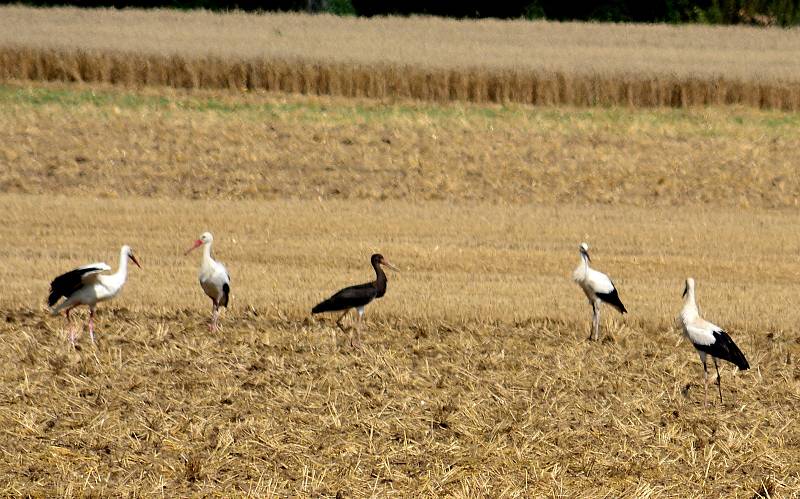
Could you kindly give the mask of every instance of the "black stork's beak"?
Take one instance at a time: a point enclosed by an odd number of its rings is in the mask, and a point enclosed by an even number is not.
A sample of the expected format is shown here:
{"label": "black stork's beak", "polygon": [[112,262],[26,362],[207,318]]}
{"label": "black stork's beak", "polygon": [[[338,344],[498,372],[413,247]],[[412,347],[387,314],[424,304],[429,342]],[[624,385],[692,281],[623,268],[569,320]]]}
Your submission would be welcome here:
{"label": "black stork's beak", "polygon": [[581,248],[581,252],[587,259],[587,261],[591,262],[591,259],[589,254],[588,251]]}
{"label": "black stork's beak", "polygon": [[381,264],[397,272],[400,272],[400,269],[390,263],[389,263],[385,258],[381,260]]}
{"label": "black stork's beak", "polygon": [[131,261],[138,267],[141,269],[142,268],[141,266],[134,255],[132,254],[134,253],[129,253],[128,256]]}
{"label": "black stork's beak", "polygon": [[683,297],[685,298],[688,292],[688,284],[685,284],[685,287],[682,296]]}

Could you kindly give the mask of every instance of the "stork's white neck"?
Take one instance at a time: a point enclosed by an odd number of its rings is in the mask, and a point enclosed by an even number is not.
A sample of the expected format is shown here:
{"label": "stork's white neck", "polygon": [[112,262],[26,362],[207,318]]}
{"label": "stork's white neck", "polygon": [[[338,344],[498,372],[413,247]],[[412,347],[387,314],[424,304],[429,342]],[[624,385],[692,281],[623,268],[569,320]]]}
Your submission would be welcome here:
{"label": "stork's white neck", "polygon": [[203,243],[203,254],[200,266],[200,275],[204,275],[214,271],[215,263],[211,255],[211,242]]}
{"label": "stork's white neck", "polygon": [[209,264],[212,260],[211,254],[211,250],[212,242],[210,241],[203,245],[203,263],[205,264]]}
{"label": "stork's white neck", "polygon": [[116,272],[105,279],[106,286],[115,289],[114,293],[118,292],[124,284],[127,278],[128,262],[128,257],[127,248],[123,247],[120,251],[119,267]]}
{"label": "stork's white neck", "polygon": [[695,292],[693,287],[689,287],[686,294],[684,298],[684,304],[682,314],[685,317],[695,317],[699,316],[699,313],[695,297]]}
{"label": "stork's white neck", "polygon": [[581,252],[581,259],[583,266],[584,272],[588,272],[589,266],[589,262],[587,253]]}
{"label": "stork's white neck", "polygon": [[128,261],[128,257],[127,252],[124,246],[120,251],[119,266],[117,271],[114,275],[119,278],[120,278],[124,281],[126,277],[127,273]]}

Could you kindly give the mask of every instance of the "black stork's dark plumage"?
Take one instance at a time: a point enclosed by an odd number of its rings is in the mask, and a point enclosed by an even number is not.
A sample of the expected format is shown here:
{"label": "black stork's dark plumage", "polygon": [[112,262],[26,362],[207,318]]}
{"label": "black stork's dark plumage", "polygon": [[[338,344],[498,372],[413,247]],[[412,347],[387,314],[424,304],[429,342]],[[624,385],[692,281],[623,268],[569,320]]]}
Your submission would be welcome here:
{"label": "black stork's dark plumage", "polygon": [[377,298],[381,298],[385,295],[387,287],[387,277],[381,266],[383,265],[398,272],[400,270],[391,264],[380,254],[373,254],[370,260],[376,274],[376,279],[371,282],[352,286],[342,289],[327,299],[319,303],[312,308],[312,314],[343,311],[336,324],[345,332],[342,321],[351,309],[356,309],[358,313],[358,326],[356,327],[355,340],[351,339],[352,346],[359,346],[358,330],[365,311],[365,306]]}

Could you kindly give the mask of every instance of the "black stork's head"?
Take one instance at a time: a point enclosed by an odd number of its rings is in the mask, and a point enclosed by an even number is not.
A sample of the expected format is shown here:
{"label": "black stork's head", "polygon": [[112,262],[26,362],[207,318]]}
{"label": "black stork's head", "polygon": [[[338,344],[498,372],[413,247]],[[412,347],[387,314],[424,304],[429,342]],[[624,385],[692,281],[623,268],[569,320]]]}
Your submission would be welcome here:
{"label": "black stork's head", "polygon": [[586,242],[582,242],[579,247],[580,248],[580,252],[582,256],[585,256],[588,261],[591,262],[591,259],[588,252],[589,248],[588,244]]}
{"label": "black stork's head", "polygon": [[186,249],[185,255],[186,255],[193,250],[205,244],[209,244],[209,243],[213,242],[213,235],[209,232],[204,232],[193,244],[187,251]]}
{"label": "black stork's head", "polygon": [[382,265],[399,272],[399,269],[390,263],[380,254],[373,254],[371,257],[371,263],[373,267],[377,269],[378,265]]}
{"label": "black stork's head", "polygon": [[124,254],[138,267],[141,268],[141,266],[137,260],[131,247],[126,245],[125,245],[123,249]]}

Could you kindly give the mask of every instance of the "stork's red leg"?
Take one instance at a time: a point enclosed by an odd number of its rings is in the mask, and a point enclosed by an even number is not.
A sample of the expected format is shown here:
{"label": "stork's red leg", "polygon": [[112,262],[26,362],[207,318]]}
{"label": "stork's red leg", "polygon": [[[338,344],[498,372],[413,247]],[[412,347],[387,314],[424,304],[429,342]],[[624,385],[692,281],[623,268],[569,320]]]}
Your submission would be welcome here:
{"label": "stork's red leg", "polygon": [[90,308],[89,323],[89,329],[90,337],[93,344],[95,342],[94,331],[94,319],[93,321],[94,313],[94,308]]}
{"label": "stork's red leg", "polygon": [[347,332],[342,322],[342,320],[346,317],[350,310],[351,309],[348,309],[344,311],[344,312],[339,318],[336,323],[339,328],[340,328],[342,332],[346,333]]}
{"label": "stork's red leg", "polygon": [[73,347],[75,346],[76,331],[74,325],[70,319],[70,313],[74,307],[69,307],[71,308],[66,309],[66,314],[65,314],[68,326],[68,337],[70,342]]}
{"label": "stork's red leg", "polygon": [[209,326],[209,331],[213,332],[217,330],[218,313],[218,307],[216,303],[217,302],[213,302],[212,313],[212,320]]}
{"label": "stork's red leg", "polygon": [[357,310],[358,314],[358,319],[354,331],[353,335],[351,338],[351,345],[353,348],[360,349],[361,347],[360,336],[360,332],[363,322],[364,308],[360,306]]}

